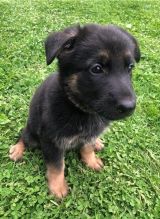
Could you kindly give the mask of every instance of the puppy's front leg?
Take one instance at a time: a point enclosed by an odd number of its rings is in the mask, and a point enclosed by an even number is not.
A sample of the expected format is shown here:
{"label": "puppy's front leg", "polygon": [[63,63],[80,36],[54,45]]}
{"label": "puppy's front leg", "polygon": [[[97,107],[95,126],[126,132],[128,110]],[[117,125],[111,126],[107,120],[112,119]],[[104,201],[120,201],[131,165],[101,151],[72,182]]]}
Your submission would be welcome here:
{"label": "puppy's front leg", "polygon": [[62,198],[66,196],[68,192],[68,188],[67,184],[65,180],[64,171],[65,166],[64,163],[64,151],[61,149],[52,144],[47,144],[43,142],[42,149],[43,153],[47,168],[46,176],[47,176],[49,190],[51,194],[55,195],[58,198]]}
{"label": "puppy's front leg", "polygon": [[90,144],[86,144],[81,148],[80,152],[82,160],[87,166],[94,170],[97,170],[98,171],[102,169],[103,165],[103,163],[101,159],[96,157],[96,155],[94,151],[94,145]]}

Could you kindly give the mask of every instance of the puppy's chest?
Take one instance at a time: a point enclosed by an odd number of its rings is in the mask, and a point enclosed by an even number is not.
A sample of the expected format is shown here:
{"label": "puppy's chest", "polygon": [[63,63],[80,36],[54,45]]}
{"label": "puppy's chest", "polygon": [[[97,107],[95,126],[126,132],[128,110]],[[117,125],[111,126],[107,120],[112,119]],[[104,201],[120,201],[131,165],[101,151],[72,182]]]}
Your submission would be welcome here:
{"label": "puppy's chest", "polygon": [[62,134],[57,140],[58,140],[58,146],[65,149],[65,150],[69,149],[74,148],[77,146],[80,146],[88,143],[93,144],[98,136],[100,135],[109,123],[101,122],[103,121],[99,119],[96,119],[92,120],[87,120],[83,122],[77,123],[73,124],[66,128]]}

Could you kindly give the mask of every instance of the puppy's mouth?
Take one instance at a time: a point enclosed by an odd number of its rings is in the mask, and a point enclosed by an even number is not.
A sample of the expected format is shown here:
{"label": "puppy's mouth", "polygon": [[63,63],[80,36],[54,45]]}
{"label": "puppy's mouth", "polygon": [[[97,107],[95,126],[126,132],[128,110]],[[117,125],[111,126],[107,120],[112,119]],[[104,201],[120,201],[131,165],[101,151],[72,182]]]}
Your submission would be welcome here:
{"label": "puppy's mouth", "polygon": [[136,96],[132,96],[134,97],[127,97],[115,100],[106,100],[102,101],[96,105],[94,106],[98,114],[107,119],[112,120],[118,120],[123,119],[132,115],[136,107]]}
{"label": "puppy's mouth", "polygon": [[110,120],[114,120],[112,121],[116,120],[120,120],[123,119],[132,115],[134,111],[134,108],[133,110],[123,113],[125,112],[123,112],[108,113],[108,114],[104,116]]}
{"label": "puppy's mouth", "polygon": [[135,109],[135,107],[129,110],[115,109],[110,110],[112,111],[107,111],[107,110],[102,112],[102,111],[98,113],[100,115],[105,118],[109,120],[114,120],[112,121],[116,120],[120,120],[130,116],[134,113]]}

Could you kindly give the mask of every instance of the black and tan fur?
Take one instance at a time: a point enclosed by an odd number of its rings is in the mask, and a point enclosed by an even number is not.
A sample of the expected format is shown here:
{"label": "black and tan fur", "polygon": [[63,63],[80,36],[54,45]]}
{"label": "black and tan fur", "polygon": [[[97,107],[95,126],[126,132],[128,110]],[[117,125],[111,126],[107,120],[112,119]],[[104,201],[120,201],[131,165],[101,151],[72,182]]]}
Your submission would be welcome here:
{"label": "black and tan fur", "polygon": [[35,146],[40,147],[43,153],[47,168],[47,175],[49,190],[55,195],[60,198],[67,195],[68,187],[64,177],[64,158],[66,150],[74,148],[79,148],[82,159],[89,167],[96,170],[100,170],[103,166],[101,159],[96,157],[94,150],[100,150],[103,146],[98,137],[111,122],[125,117],[131,115],[135,108],[136,103],[136,99],[131,80],[132,70],[134,63],[140,61],[140,53],[138,45],[134,37],[119,27],[111,25],[107,26],[95,25],[91,24],[82,27],[78,26],[68,28],[63,31],[50,34],[45,43],[47,65],[51,63],[56,57],[58,60],[58,73],[51,74],[42,84],[37,90],[31,102],[28,120],[19,142],[10,149],[10,158],[13,160],[21,159],[25,148]]}

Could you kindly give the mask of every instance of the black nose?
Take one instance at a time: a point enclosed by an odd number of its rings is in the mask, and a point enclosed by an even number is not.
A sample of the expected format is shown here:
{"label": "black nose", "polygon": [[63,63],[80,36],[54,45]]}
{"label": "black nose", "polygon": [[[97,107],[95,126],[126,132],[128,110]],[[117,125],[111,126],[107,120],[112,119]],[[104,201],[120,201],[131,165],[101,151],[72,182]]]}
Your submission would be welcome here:
{"label": "black nose", "polygon": [[121,100],[118,104],[117,108],[118,112],[123,113],[127,113],[131,112],[135,109],[136,105],[136,101],[134,100],[130,100],[126,99],[128,100]]}

